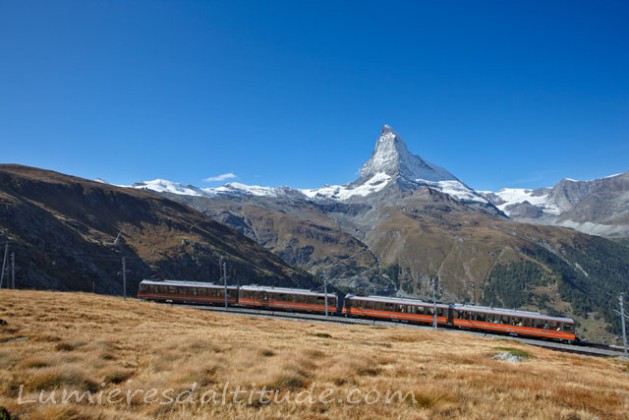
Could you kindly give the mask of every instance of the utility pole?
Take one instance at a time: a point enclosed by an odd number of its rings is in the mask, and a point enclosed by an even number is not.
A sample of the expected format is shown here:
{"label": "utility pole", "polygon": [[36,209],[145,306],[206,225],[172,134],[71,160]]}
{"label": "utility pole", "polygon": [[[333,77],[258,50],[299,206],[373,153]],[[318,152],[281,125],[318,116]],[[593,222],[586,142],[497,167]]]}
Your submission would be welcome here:
{"label": "utility pole", "polygon": [[224,307],[227,308],[228,306],[228,299],[227,280],[227,276],[226,261],[224,261],[223,257],[220,257],[220,262],[222,270],[223,275],[224,289]]}
{"label": "utility pole", "polygon": [[620,315],[621,319],[622,333],[623,337],[623,342],[624,354],[626,358],[628,353],[627,344],[627,340],[625,323],[625,319],[626,317],[624,313],[624,308],[623,293],[621,293],[619,297],[619,301],[620,311],[615,311],[616,313]]}
{"label": "utility pole", "polygon": [[15,252],[12,252],[11,255],[11,288],[13,289],[17,288],[15,286]]}
{"label": "utility pole", "polygon": [[125,301],[127,297],[126,294],[126,257],[122,257],[122,266],[123,286],[123,297]]}
{"label": "utility pole", "polygon": [[3,258],[2,272],[0,276],[0,289],[1,289],[3,282],[4,277],[6,269],[6,264],[8,249],[8,242],[5,246],[4,259]]}
{"label": "utility pole", "polygon": [[437,317],[436,296],[436,279],[437,278],[433,277],[431,282],[432,284],[432,290],[433,310],[433,329],[437,329]]}
{"label": "utility pole", "polygon": [[324,271],[324,279],[323,277],[324,285],[324,291],[325,311],[325,315],[327,319],[329,314],[328,311],[328,303],[327,284],[327,271]]}

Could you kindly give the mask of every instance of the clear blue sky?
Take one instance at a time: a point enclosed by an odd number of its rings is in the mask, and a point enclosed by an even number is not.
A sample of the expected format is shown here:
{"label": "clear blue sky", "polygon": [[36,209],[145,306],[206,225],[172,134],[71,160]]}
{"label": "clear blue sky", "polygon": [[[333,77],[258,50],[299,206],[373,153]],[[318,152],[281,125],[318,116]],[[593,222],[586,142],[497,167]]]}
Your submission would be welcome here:
{"label": "clear blue sky", "polygon": [[550,186],[562,178],[590,179],[629,170],[629,1],[614,1],[287,1],[31,0],[0,0],[0,162],[38,166],[89,178],[101,177],[113,183],[125,184],[159,177],[200,186],[219,185],[201,180],[231,171],[239,182],[258,185],[308,187],[353,181],[362,163],[368,159],[383,124],[390,124],[406,141],[413,152],[446,168],[475,189]]}

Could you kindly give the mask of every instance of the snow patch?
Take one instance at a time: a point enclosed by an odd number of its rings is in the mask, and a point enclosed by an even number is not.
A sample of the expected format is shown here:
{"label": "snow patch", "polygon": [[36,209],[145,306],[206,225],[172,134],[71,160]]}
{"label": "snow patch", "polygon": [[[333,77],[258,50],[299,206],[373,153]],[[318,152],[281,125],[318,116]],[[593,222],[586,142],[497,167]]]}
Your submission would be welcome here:
{"label": "snow patch", "polygon": [[281,195],[282,188],[278,188],[258,186],[251,186],[234,182],[232,183],[228,183],[220,187],[214,188],[206,188],[202,190],[207,193],[222,194],[227,194],[232,195],[236,194],[257,196],[264,197],[277,197]]}
{"label": "snow patch", "polygon": [[383,172],[378,172],[368,180],[358,186],[354,187],[347,185],[340,185],[326,186],[316,189],[305,189],[300,191],[310,199],[323,199],[346,200],[354,196],[359,196],[364,197],[376,192],[380,191],[388,185],[392,179],[392,177]]}
{"label": "snow patch", "polygon": [[508,351],[503,352],[499,353],[492,358],[495,360],[500,360],[515,363],[522,362],[523,358],[512,353]]}
{"label": "snow patch", "polygon": [[180,195],[197,196],[204,196],[203,191],[196,187],[189,185],[185,185],[162,179],[154,179],[156,180],[138,182],[132,185],[131,188],[150,190],[155,192],[176,194]]}
{"label": "snow patch", "polygon": [[561,211],[557,205],[553,202],[548,193],[544,194],[535,193],[535,191],[530,189],[506,188],[492,194],[494,194],[499,197],[504,203],[497,205],[498,209],[499,209],[509,216],[509,211],[507,207],[517,204],[522,204],[526,202],[534,206],[541,208],[544,213],[549,215],[556,216],[560,215]]}
{"label": "snow patch", "polygon": [[418,179],[414,180],[419,184],[424,184],[434,189],[451,196],[460,201],[467,202],[476,202],[484,204],[488,204],[488,201],[473,190],[466,186],[461,182],[457,180],[432,182],[426,180]]}

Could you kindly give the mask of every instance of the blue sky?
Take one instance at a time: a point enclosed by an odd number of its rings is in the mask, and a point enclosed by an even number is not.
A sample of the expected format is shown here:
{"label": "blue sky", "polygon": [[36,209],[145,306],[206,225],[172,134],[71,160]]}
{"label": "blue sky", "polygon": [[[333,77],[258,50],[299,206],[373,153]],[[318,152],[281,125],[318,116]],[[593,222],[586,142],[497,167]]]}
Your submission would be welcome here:
{"label": "blue sky", "polygon": [[412,152],[444,167],[475,189],[550,186],[562,178],[589,179],[629,171],[629,1],[552,1],[260,1],[58,0],[54,1],[0,0],[0,161],[42,167],[92,179],[100,177],[118,185],[159,177],[200,186],[217,186],[223,182],[203,180],[232,172],[240,183],[276,186],[287,185],[304,188],[353,181],[362,163],[368,159],[383,124],[389,124],[406,140]]}

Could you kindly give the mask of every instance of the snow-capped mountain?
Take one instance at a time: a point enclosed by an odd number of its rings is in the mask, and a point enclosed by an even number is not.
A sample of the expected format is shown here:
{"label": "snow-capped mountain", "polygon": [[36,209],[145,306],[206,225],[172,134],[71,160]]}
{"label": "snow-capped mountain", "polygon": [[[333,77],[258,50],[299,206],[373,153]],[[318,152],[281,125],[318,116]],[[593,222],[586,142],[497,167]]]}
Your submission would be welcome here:
{"label": "snow-capped mountain", "polygon": [[191,185],[185,185],[162,179],[154,179],[156,180],[137,182],[130,186],[133,188],[150,190],[161,193],[167,193],[192,196],[209,196],[211,193]]}
{"label": "snow-capped mountain", "polygon": [[320,188],[299,190],[288,187],[273,187],[253,186],[232,182],[217,188],[199,188],[188,185],[184,185],[161,179],[136,183],[131,187],[148,189],[152,191],[194,196],[239,195],[265,197],[279,197],[290,196],[313,200],[324,200],[345,201],[355,197],[366,197],[381,190],[394,183],[404,189],[415,189],[421,187],[427,187],[449,195],[458,201],[489,204],[486,199],[463,183],[447,170],[429,162],[416,155],[412,155],[402,139],[390,126],[385,125],[377,141],[371,157],[361,168],[359,180],[343,185],[326,185]]}
{"label": "snow-capped mountain", "polygon": [[406,144],[398,134],[389,126],[385,125],[377,141],[371,157],[361,168],[359,179],[349,184],[321,187],[323,188],[302,190],[301,192],[312,199],[329,199],[343,201],[356,197],[366,197],[382,190],[389,185],[394,184],[405,190],[412,190],[421,187],[427,187],[444,193],[459,201],[489,204],[486,199],[463,183],[447,170],[410,153]]}
{"label": "snow-capped mountain", "polygon": [[480,192],[499,209],[509,216],[516,216],[520,215],[524,217],[528,214],[530,217],[537,218],[545,216],[549,216],[553,217],[558,216],[561,212],[556,203],[554,203],[550,195],[550,189],[545,188],[539,189],[504,188],[496,192],[484,191]]}
{"label": "snow-capped mountain", "polygon": [[420,157],[410,153],[407,146],[398,134],[394,132],[390,126],[384,125],[371,157],[362,167],[360,171],[361,176],[358,182],[366,182],[381,174],[385,174],[392,178],[400,177],[410,181],[419,181],[419,180],[431,182],[450,181],[459,181],[456,177],[446,170],[434,164],[427,162]]}
{"label": "snow-capped mountain", "polygon": [[558,225],[571,227],[586,233],[612,237],[619,236],[627,236],[629,232],[629,172],[588,181],[581,181],[565,178],[553,187],[536,189],[502,189],[497,192],[482,192],[482,195],[512,219],[524,222]]}

